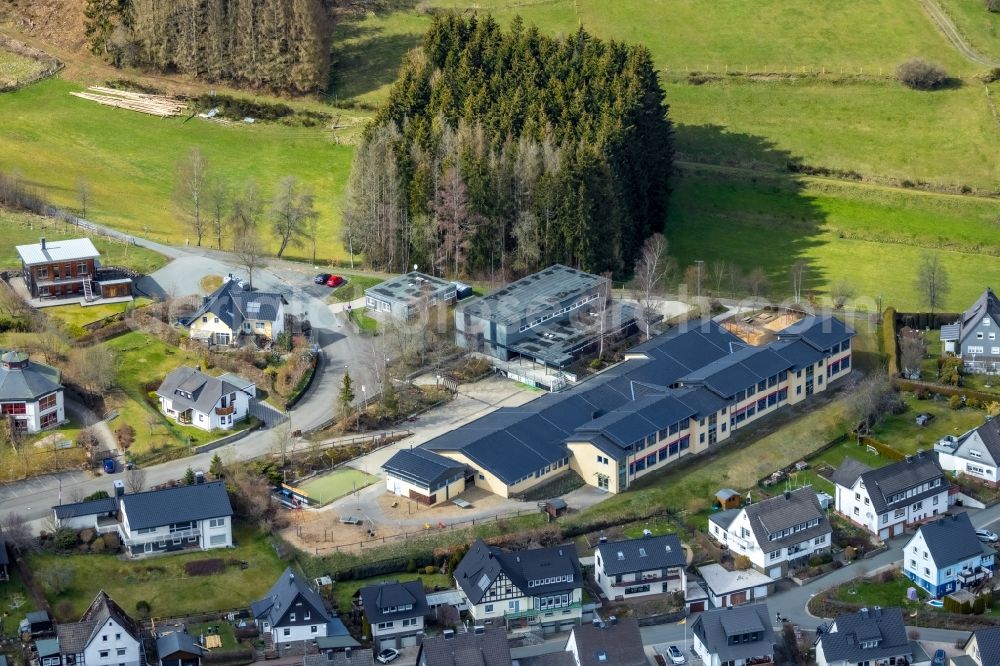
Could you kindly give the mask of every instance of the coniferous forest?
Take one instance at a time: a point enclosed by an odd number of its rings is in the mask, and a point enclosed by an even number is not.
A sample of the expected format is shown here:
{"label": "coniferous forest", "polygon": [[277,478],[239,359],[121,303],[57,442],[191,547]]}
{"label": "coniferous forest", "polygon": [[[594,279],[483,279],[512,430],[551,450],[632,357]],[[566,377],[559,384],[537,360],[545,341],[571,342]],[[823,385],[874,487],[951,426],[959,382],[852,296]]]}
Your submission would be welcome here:
{"label": "coniferous forest", "polygon": [[645,238],[663,227],[672,155],[670,121],[651,56],[645,47],[598,40],[581,29],[564,38],[549,38],[516,18],[505,33],[492,17],[436,16],[421,48],[409,53],[387,103],[369,126],[355,156],[344,219],[344,242],[354,254],[363,254],[374,269],[408,271],[413,264],[435,274],[506,277],[559,261],[593,272],[628,272]]}

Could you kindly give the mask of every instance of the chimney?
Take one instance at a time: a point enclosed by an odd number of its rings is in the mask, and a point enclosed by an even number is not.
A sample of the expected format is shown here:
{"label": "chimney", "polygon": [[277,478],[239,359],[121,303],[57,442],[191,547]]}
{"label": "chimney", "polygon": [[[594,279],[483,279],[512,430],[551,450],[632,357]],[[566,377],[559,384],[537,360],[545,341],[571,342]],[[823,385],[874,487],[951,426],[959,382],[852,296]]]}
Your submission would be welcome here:
{"label": "chimney", "polygon": [[474,633],[478,635],[484,634],[485,632],[485,626],[481,625],[476,625],[474,628]]}
{"label": "chimney", "polygon": [[293,572],[290,572],[289,575],[289,580],[290,582],[294,582],[295,578],[295,576]]}
{"label": "chimney", "polygon": [[450,640],[454,639],[455,633],[454,629],[445,629],[442,633],[444,640]]}
{"label": "chimney", "polygon": [[611,626],[615,626],[617,623],[617,618],[615,615],[611,615],[610,617],[609,615],[608,621]]}
{"label": "chimney", "polygon": [[40,243],[42,251],[46,250],[46,241],[45,237],[40,237]]}
{"label": "chimney", "polygon": [[869,617],[869,613],[868,608],[864,607],[862,608],[861,608],[859,612],[862,618],[862,619],[867,620]]}
{"label": "chimney", "polygon": [[603,534],[599,537],[599,543],[603,544],[608,542],[608,541],[607,537]]}
{"label": "chimney", "polygon": [[350,647],[346,647],[345,651],[345,655],[348,660],[350,660],[352,653],[352,648]]}
{"label": "chimney", "polygon": [[195,472],[196,484],[203,484],[205,481],[205,476],[203,471],[200,470]]}
{"label": "chimney", "polygon": [[787,490],[784,493],[784,497],[786,500],[790,500],[791,496],[791,492]]}
{"label": "chimney", "polygon": [[114,496],[116,499],[124,496],[125,492],[125,487],[124,482],[120,479],[114,481]]}
{"label": "chimney", "polygon": [[874,607],[874,616],[876,619],[881,617],[881,607],[877,605],[875,606]]}

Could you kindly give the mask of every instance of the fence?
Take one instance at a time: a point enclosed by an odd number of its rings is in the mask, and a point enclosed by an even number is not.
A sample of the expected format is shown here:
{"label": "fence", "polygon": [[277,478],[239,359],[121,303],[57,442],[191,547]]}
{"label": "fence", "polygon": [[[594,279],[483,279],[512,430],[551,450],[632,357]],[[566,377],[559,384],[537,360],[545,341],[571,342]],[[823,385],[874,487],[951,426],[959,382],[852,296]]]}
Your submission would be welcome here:
{"label": "fence", "polygon": [[194,452],[197,454],[208,452],[239,440],[245,437],[262,426],[264,422],[260,422],[252,426],[236,433],[223,437],[193,448]]}

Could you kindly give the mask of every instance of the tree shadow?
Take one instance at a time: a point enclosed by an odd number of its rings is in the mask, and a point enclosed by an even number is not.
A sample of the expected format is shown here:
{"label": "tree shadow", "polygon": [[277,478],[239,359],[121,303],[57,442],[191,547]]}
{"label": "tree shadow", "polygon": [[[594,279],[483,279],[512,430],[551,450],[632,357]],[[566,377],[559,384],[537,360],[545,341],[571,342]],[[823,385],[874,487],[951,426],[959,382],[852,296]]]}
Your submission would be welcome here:
{"label": "tree shadow", "polygon": [[[767,294],[773,301],[792,295],[792,267],[799,261],[809,261],[810,251],[826,242],[821,237],[827,214],[807,191],[803,178],[795,172],[802,164],[799,158],[765,138],[748,134],[732,132],[721,126],[680,124],[674,126],[675,170],[666,228],[672,251],[684,267],[704,261],[703,285],[711,292],[718,291],[724,295],[741,291],[732,275],[718,282],[715,267],[722,262],[735,266],[745,276],[759,266],[765,271],[769,284]],[[827,274],[809,262],[802,285],[803,300],[810,291],[827,291]]]}

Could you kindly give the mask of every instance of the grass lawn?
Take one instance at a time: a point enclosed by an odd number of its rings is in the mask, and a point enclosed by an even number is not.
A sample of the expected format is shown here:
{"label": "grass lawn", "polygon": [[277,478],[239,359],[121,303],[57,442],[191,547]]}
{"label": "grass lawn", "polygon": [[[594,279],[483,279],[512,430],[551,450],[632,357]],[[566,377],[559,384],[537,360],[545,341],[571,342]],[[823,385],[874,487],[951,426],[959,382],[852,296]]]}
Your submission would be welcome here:
{"label": "grass lawn", "polygon": [[[144,274],[149,274],[165,265],[168,261],[166,257],[149,249],[127,245],[100,235],[88,234],[54,219],[0,209],[0,234],[4,239],[4,243],[0,244],[0,268],[20,268],[21,262],[16,250],[17,245],[38,243],[40,237],[45,237],[48,241],[52,241],[89,236],[101,255],[101,263],[105,266],[117,266],[131,269]],[[4,162],[6,157],[0,150],[0,170],[5,169]],[[4,98],[0,95],[0,110]],[[0,144],[5,140],[0,137]]]}
{"label": "grass lawn", "polygon": [[79,337],[85,334],[84,326],[125,312],[130,309],[144,307],[153,301],[144,297],[138,297],[131,303],[120,303],[102,304],[83,307],[79,305],[68,305],[45,308],[42,312],[62,323],[69,333],[75,337]]}
{"label": "grass lawn", "polygon": [[336,583],[334,587],[333,598],[339,612],[343,613],[349,610],[351,606],[351,601],[355,593],[364,586],[375,585],[387,581],[405,582],[415,580],[422,580],[425,589],[432,589],[436,586],[447,588],[454,588],[454,581],[451,576],[437,573],[433,574],[400,573],[357,580],[350,580]]}
{"label": "grass lawn", "polygon": [[914,586],[919,592],[920,598],[926,599],[927,595],[920,587],[898,572],[890,582],[883,582],[880,576],[852,581],[844,584],[836,589],[834,596],[837,600],[870,608],[877,606],[884,608],[912,605],[907,599],[907,589]]}
{"label": "grass lawn", "polygon": [[222,644],[220,648],[215,648],[213,654],[222,651],[233,650],[238,647],[232,624],[223,620],[213,622],[190,624],[186,625],[188,633],[197,639],[201,635],[215,634],[221,637]]}
{"label": "grass lawn", "polygon": [[40,61],[17,54],[0,48],[0,87],[13,84],[26,79],[34,75],[44,69],[44,65]]}
{"label": "grass lawn", "polygon": [[868,451],[866,446],[859,446],[855,440],[849,439],[842,443],[823,452],[817,456],[807,459],[813,469],[824,463],[835,469],[839,467],[845,459],[852,458],[861,462],[872,468],[877,468],[892,462],[886,458]]}
{"label": "grass lawn", "polygon": [[[904,413],[890,416],[874,430],[873,436],[904,454],[912,454],[920,450],[931,450],[936,442],[946,435],[959,435],[983,424],[985,416],[984,411],[967,407],[958,410],[950,409],[947,400],[919,400],[911,394],[906,394],[904,399],[908,409]],[[914,420],[917,414],[927,412],[935,417],[925,426],[918,426]]]}
{"label": "grass lawn", "polygon": [[[46,571],[62,566],[72,571],[73,581],[68,591],[60,595],[48,595],[48,601],[57,611],[65,600],[72,608],[60,621],[79,617],[102,588],[127,612],[135,613],[137,601],[144,600],[150,604],[152,616],[161,618],[247,606],[252,601],[264,595],[287,565],[277,557],[268,539],[249,527],[239,526],[234,531],[234,538],[239,545],[233,549],[156,557],[137,561],[123,560],[112,554],[65,555],[46,553],[33,554],[28,558],[31,567],[40,580],[44,580]],[[189,577],[184,570],[185,562],[219,557],[249,561],[249,568],[243,571],[237,566],[229,566],[222,574]]]}
{"label": "grass lawn", "polygon": [[338,498],[376,482],[379,478],[354,469],[345,467],[310,479],[299,487],[306,492],[322,506]]}
{"label": "grass lawn", "polygon": [[27,589],[20,577],[15,566],[11,564],[7,566],[10,574],[10,580],[0,583],[0,614],[2,614],[2,621],[0,621],[0,636],[11,638],[16,637],[19,623],[26,617],[27,613],[37,610],[32,596]]}
{"label": "grass lawn", "polygon": [[945,11],[962,34],[966,41],[976,50],[995,59],[1000,60],[1000,14],[986,10],[983,0],[936,0],[937,4]]}
{"label": "grass lawn", "polygon": [[[269,195],[277,182],[286,175],[294,175],[314,191],[319,214],[318,255],[325,260],[345,256],[338,237],[340,201],[347,179],[353,148],[335,143],[327,130],[267,124],[221,124],[198,119],[177,118],[167,119],[107,107],[68,95],[85,86],[55,77],[0,96],[0,114],[5,119],[0,144],[0,170],[18,171],[27,179],[33,181],[58,205],[77,210],[76,179],[86,176],[92,188],[88,216],[123,230],[159,241],[183,244],[191,235],[171,201],[176,163],[185,158],[192,148],[199,147],[208,161],[208,172],[225,178],[231,185],[238,186],[252,177],[264,195]],[[292,248],[287,254],[305,256],[310,250]],[[273,250],[277,245],[270,233],[265,235]]]}
{"label": "grass lawn", "polygon": [[374,334],[377,332],[378,324],[377,320],[367,315],[366,312],[367,308],[362,308],[358,309],[353,309],[350,314],[350,318],[358,325],[362,332],[370,334]]}
{"label": "grass lawn", "polygon": [[359,274],[349,274],[339,273],[345,278],[346,283],[334,290],[327,298],[327,302],[345,302],[355,300],[364,296],[364,291],[369,288],[384,281],[382,278]]}

